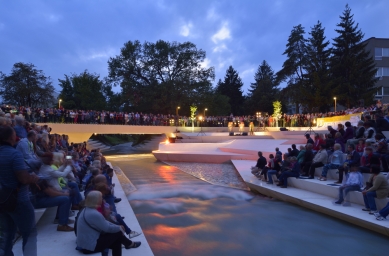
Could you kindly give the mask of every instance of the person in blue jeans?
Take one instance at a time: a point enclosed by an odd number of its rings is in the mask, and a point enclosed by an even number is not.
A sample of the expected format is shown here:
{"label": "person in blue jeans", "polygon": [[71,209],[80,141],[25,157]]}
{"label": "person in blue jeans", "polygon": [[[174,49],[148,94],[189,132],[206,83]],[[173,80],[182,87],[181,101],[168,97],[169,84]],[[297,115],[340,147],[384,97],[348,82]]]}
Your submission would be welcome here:
{"label": "person in blue jeans", "polygon": [[386,218],[389,214],[389,203],[377,213],[374,214],[377,220],[382,221],[382,220],[386,220]]}
{"label": "person in blue jeans", "polygon": [[277,154],[274,159],[274,164],[272,168],[273,169],[268,170],[267,175],[268,176],[268,180],[267,184],[273,184],[273,179],[272,175],[277,175],[278,177],[278,174],[281,168],[282,163],[281,160],[281,155]]}
{"label": "person in blue jeans", "polygon": [[58,206],[57,210],[56,219],[58,222],[57,231],[62,231],[67,232],[72,231],[75,229],[67,225],[75,222],[69,219],[69,212],[71,205],[71,199],[68,191],[59,191],[54,188],[50,187],[50,186],[46,180],[42,180],[36,185],[32,185],[31,188],[32,192],[35,192],[35,200],[33,200],[33,204],[35,209],[43,208],[52,207]]}
{"label": "person in blue jeans", "polygon": [[0,210],[0,251],[1,255],[13,255],[12,248],[17,228],[23,238],[22,247],[24,256],[37,256],[37,232],[35,222],[35,215],[33,207],[29,197],[28,186],[37,182],[40,178],[34,174],[29,173],[25,164],[23,156],[20,152],[13,147],[16,142],[16,132],[9,126],[0,126],[0,186],[2,194],[8,189],[19,189],[17,197],[17,202],[16,209],[12,210]]}
{"label": "person in blue jeans", "polygon": [[300,176],[300,165],[297,161],[297,158],[295,157],[290,157],[290,160],[292,168],[291,170],[285,171],[281,174],[279,178],[280,182],[277,186],[279,186],[282,188],[287,188],[287,179],[290,177],[296,177],[296,178]]}
{"label": "person in blue jeans", "polygon": [[364,211],[369,211],[369,214],[373,214],[378,213],[375,201],[375,198],[380,199],[386,198],[388,196],[389,188],[388,181],[387,181],[385,176],[381,173],[380,172],[380,166],[378,165],[371,165],[371,172],[372,174],[369,180],[370,184],[373,185],[369,188],[365,188],[362,192],[365,205],[365,208],[361,209]]}
{"label": "person in blue jeans", "polygon": [[363,179],[362,175],[359,171],[358,168],[358,164],[354,163],[350,165],[350,172],[347,179],[346,183],[339,187],[339,199],[334,203],[336,204],[340,204],[344,201],[344,197],[351,191],[360,191],[363,186]]}
{"label": "person in blue jeans", "polygon": [[343,152],[341,150],[341,145],[339,144],[334,144],[334,151],[329,158],[330,159],[330,163],[323,166],[323,168],[321,176],[318,180],[325,181],[327,180],[327,174],[328,170],[333,169],[338,169],[344,162]]}

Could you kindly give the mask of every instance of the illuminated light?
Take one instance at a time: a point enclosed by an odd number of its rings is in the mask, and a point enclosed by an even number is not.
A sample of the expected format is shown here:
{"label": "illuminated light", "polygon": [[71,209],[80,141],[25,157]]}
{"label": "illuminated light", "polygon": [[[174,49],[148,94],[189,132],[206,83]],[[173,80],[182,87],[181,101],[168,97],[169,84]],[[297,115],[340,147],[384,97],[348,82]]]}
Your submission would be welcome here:
{"label": "illuminated light", "polygon": [[168,138],[167,140],[166,138],[165,144],[169,144],[170,143]]}

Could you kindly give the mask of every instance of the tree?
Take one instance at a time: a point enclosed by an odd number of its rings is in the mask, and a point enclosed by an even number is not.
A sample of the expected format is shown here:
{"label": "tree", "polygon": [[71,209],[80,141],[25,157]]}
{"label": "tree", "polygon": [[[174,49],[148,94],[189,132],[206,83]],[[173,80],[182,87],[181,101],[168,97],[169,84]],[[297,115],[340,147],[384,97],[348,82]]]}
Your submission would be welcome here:
{"label": "tree", "polygon": [[288,39],[287,47],[283,55],[287,55],[287,58],[283,64],[282,68],[277,74],[279,82],[287,80],[287,87],[289,87],[289,96],[296,105],[296,110],[298,111],[300,103],[307,103],[307,95],[303,89],[306,72],[304,68],[307,62],[307,55],[306,40],[304,37],[305,32],[303,27],[299,24],[298,26],[294,26]]}
{"label": "tree", "polygon": [[327,93],[332,91],[332,84],[330,74],[329,65],[331,49],[328,49],[329,43],[324,34],[324,28],[322,28],[322,24],[318,21],[311,29],[310,36],[307,41],[306,48],[307,60],[304,67],[306,71],[305,79],[303,86],[305,92],[304,94],[307,100],[306,105],[309,111],[307,112],[312,112],[315,107],[317,111],[324,112],[328,111],[333,99]]}
{"label": "tree", "polygon": [[59,84],[62,88],[59,96],[62,100],[62,104],[64,108],[70,109],[93,110],[101,110],[105,109],[106,105],[106,101],[103,92],[103,81],[99,80],[99,75],[90,73],[86,70],[78,75],[74,74],[70,76],[66,75],[64,80],[59,79]]}
{"label": "tree", "polygon": [[362,98],[367,105],[373,101],[374,95],[377,90],[375,83],[379,80],[375,76],[377,70],[375,66],[373,58],[369,57],[369,53],[365,50],[366,44],[363,40],[364,35],[355,22],[351,13],[351,9],[347,4],[342,16],[340,16],[341,21],[340,22],[335,30],[339,35],[334,39],[331,62],[331,68],[332,78],[336,86],[333,93],[339,103],[349,107],[356,105]]}
{"label": "tree", "polygon": [[155,43],[146,42],[142,45],[139,41],[128,41],[121,50],[120,55],[109,59],[108,63],[109,69],[109,79],[115,85],[119,85],[122,89],[122,97],[125,108],[129,109],[133,108],[139,111],[150,111],[156,113],[175,113],[176,106],[180,106],[183,110],[188,109],[191,104],[199,105],[204,97],[211,93],[212,89],[212,82],[214,78],[214,67],[208,68],[200,66],[204,61],[206,56],[205,51],[196,48],[194,44],[190,42],[179,43],[160,40]]}
{"label": "tree", "polygon": [[229,99],[229,105],[230,103],[232,113],[236,115],[243,115],[243,104],[245,99],[243,95],[242,89],[243,83],[240,78],[238,72],[230,65],[226,72],[223,83],[220,79],[216,87],[216,93],[227,96]]}
{"label": "tree", "polygon": [[42,70],[38,70],[32,63],[23,63],[19,62],[14,64],[10,75],[6,75],[0,72],[0,94],[5,102],[19,106],[42,107],[47,107],[55,104],[54,93],[54,87],[52,86],[52,82],[50,78],[45,76]]}
{"label": "tree", "polygon": [[278,90],[278,85],[277,78],[269,64],[264,60],[259,66],[257,71],[254,76],[255,83],[251,83],[249,91],[246,102],[246,110],[250,113],[254,113],[258,111],[272,113],[273,109],[272,101],[275,101]]}

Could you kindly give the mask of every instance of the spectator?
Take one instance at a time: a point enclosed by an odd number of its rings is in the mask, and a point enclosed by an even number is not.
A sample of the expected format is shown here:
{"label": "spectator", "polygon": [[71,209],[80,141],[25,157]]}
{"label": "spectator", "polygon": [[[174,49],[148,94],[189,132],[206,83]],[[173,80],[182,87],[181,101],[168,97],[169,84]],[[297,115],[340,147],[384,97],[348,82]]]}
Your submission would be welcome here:
{"label": "spectator", "polygon": [[293,144],[291,145],[292,149],[291,154],[290,152],[289,156],[293,156],[297,157],[299,154],[299,150],[297,149],[295,144]]}
{"label": "spectator", "polygon": [[337,129],[337,131],[342,135],[340,136],[344,136],[345,132],[343,124],[339,123]]}
{"label": "spectator", "polygon": [[16,124],[14,128],[15,132],[16,132],[16,136],[20,139],[26,138],[27,136],[27,132],[24,126],[25,122],[24,118],[19,116],[16,116],[15,119],[15,124]]}
{"label": "spectator", "polygon": [[343,141],[347,143],[347,142],[349,139],[353,139],[354,135],[354,130],[350,122],[348,120],[345,124],[346,128],[345,132],[343,136]]}
{"label": "spectator", "polygon": [[319,134],[315,134],[315,138],[313,139],[315,139],[313,147],[313,152],[315,152],[319,151],[321,147],[319,147],[323,144],[325,144],[324,140],[321,138]]}
{"label": "spectator", "polygon": [[16,148],[18,151],[22,153],[24,159],[28,165],[32,170],[33,171],[37,172],[39,169],[41,165],[41,161],[40,160],[37,156],[35,152],[34,144],[36,140],[37,135],[34,131],[30,131],[29,133],[28,131],[27,137],[20,140]]}
{"label": "spectator", "polygon": [[278,155],[282,156],[282,152],[280,151],[278,147],[276,148],[275,149],[275,154]]}
{"label": "spectator", "polygon": [[341,148],[342,152],[345,152],[345,145],[343,139],[343,138],[340,132],[337,132],[335,135],[335,143],[337,143],[341,145]]}
{"label": "spectator", "polygon": [[282,188],[287,188],[287,179],[290,177],[299,177],[300,173],[300,166],[298,162],[296,157],[290,157],[291,167],[291,169],[283,172],[282,173],[279,178],[280,181],[278,185],[276,186],[280,186]]}
{"label": "spectator", "polygon": [[332,138],[335,138],[335,135],[337,131],[336,130],[331,127],[333,126],[328,126],[327,128],[329,132],[332,136]]}
{"label": "spectator", "polygon": [[261,151],[258,152],[258,157],[257,164],[255,166],[251,167],[251,173],[258,177],[260,177],[261,173],[264,168],[266,168],[267,161],[265,157],[264,158]]}
{"label": "spectator", "polygon": [[360,154],[361,157],[363,155],[365,148],[365,143],[364,139],[360,139],[359,138],[358,143],[356,147],[356,151]]}
{"label": "spectator", "polygon": [[316,168],[324,166],[327,162],[328,156],[326,149],[324,144],[320,144],[320,149],[314,157],[312,161],[311,165],[305,165],[304,167],[304,171],[308,171],[304,173],[303,176],[308,176],[309,179],[314,179],[315,169]]}
{"label": "spectator", "polygon": [[28,185],[36,183],[39,179],[35,174],[29,174],[22,155],[19,151],[13,148],[16,142],[16,133],[10,126],[0,126],[0,176],[1,192],[3,195],[13,193],[12,191],[18,189],[17,201],[14,210],[10,211],[4,210],[0,211],[0,232],[1,236],[0,251],[4,255],[12,255],[13,241],[17,228],[23,239],[22,246],[22,251],[25,256],[37,256],[37,235],[35,223],[35,215],[33,207],[29,197]]}
{"label": "spectator", "polygon": [[306,135],[305,133],[305,136],[307,140],[307,144],[311,144],[314,145],[314,142],[310,136],[311,135],[307,133]]}
{"label": "spectator", "polygon": [[382,221],[382,220],[386,220],[386,218],[389,214],[389,203],[377,213],[374,214],[377,220]]}
{"label": "spectator", "polygon": [[[350,191],[360,191],[363,186],[363,179],[362,175],[358,170],[358,164],[354,163],[350,165],[350,172],[347,179],[346,183],[339,187],[339,199],[334,203],[337,204],[341,204],[344,200],[344,199]],[[344,197],[343,195],[344,192]]]}
{"label": "spectator", "polygon": [[321,181],[326,181],[327,179],[327,173],[329,169],[338,169],[344,162],[343,156],[343,152],[340,150],[341,148],[340,144],[335,144],[334,147],[334,151],[329,158],[330,158],[330,163],[323,166],[323,170],[320,178],[318,179]]}
{"label": "spectator", "polygon": [[127,249],[136,248],[140,246],[141,242],[133,242],[124,236],[124,227],[112,223],[106,220],[99,210],[101,211],[102,195],[99,191],[91,191],[87,196],[85,203],[86,208],[79,215],[77,222],[77,246],[82,248],[82,252],[86,254],[97,252],[101,252],[108,248],[112,249],[112,256],[121,256],[122,244]]}
{"label": "spectator", "polygon": [[304,162],[305,155],[306,149],[307,148],[303,145],[300,145],[300,150],[297,156],[297,159],[300,165]]}
{"label": "spectator", "polygon": [[372,174],[369,180],[369,184],[372,186],[367,186],[362,192],[365,205],[365,208],[361,209],[364,211],[369,211],[369,215],[370,214],[378,213],[375,201],[375,198],[380,199],[385,198],[388,196],[389,188],[387,179],[380,173],[380,167],[377,165],[373,165],[372,164],[371,169]]}
{"label": "spectator", "polygon": [[343,173],[348,171],[350,165],[355,164],[359,165],[360,163],[360,155],[355,150],[355,146],[352,144],[351,143],[348,147],[348,153],[347,158],[344,164],[338,168],[339,174],[339,180],[334,183],[339,184],[341,184],[343,181]]}
{"label": "spectator", "polygon": [[[273,184],[273,179],[272,175],[274,175],[278,176],[280,174],[281,166],[282,164],[280,155],[276,155],[276,157],[274,159],[273,166],[268,170],[267,175],[268,180],[267,184]],[[285,153],[284,156],[286,155]]]}
{"label": "spectator", "polygon": [[376,131],[372,126],[372,122],[370,121],[366,121],[368,122],[364,122],[364,126],[365,130],[364,135],[365,142],[370,142],[375,143],[375,137]]}

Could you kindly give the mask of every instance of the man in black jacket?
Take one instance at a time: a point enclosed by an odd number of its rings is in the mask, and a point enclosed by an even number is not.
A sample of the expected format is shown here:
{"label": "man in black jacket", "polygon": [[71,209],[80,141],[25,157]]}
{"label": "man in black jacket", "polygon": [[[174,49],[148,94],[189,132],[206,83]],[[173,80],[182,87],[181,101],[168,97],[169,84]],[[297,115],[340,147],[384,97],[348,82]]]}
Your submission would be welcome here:
{"label": "man in black jacket", "polygon": [[258,154],[258,158],[256,166],[251,167],[251,173],[258,177],[259,177],[263,169],[266,168],[267,162],[266,158],[264,157],[263,156],[261,151],[259,151]]}
{"label": "man in black jacket", "polygon": [[338,168],[339,174],[339,178],[337,182],[334,183],[341,184],[343,180],[343,176],[344,172],[348,172],[349,167],[353,165],[354,164],[358,164],[356,165],[360,166],[360,156],[358,152],[356,152],[354,144],[349,144],[348,147],[347,151],[348,151],[347,159],[344,164]]}

